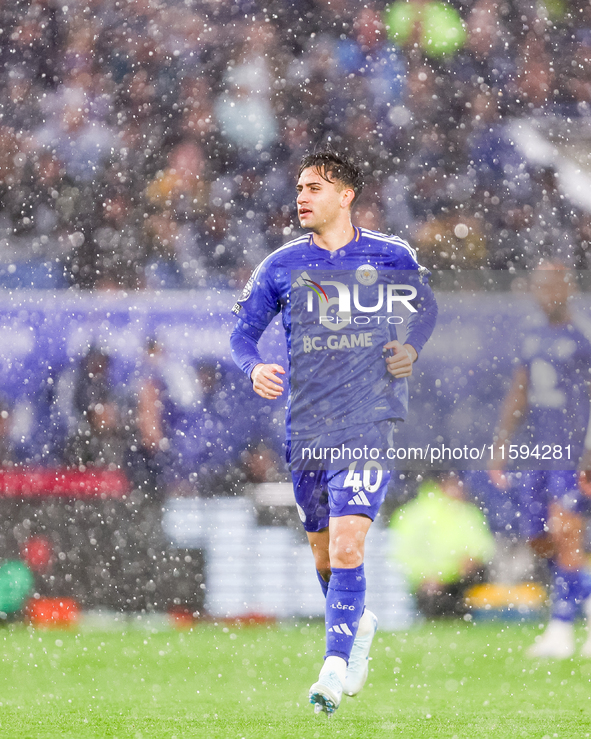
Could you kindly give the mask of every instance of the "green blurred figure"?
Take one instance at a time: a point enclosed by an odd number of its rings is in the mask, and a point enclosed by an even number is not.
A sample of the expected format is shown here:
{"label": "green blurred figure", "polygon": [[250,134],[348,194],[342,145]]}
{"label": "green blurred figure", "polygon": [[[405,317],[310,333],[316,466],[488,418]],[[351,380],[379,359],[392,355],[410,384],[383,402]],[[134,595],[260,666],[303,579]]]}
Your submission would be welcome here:
{"label": "green blurred figure", "polygon": [[384,21],[390,39],[399,46],[412,49],[415,44],[430,58],[437,59],[452,56],[465,45],[467,35],[466,28],[457,10],[450,4],[436,0],[399,0],[385,8]]}
{"label": "green blurred figure", "polygon": [[494,554],[494,540],[484,516],[474,504],[465,500],[462,483],[454,473],[442,473],[438,479],[429,479],[421,484],[416,498],[393,513],[391,523],[394,557],[404,567],[410,586],[416,594],[418,606],[426,617],[465,614],[464,594],[467,589],[483,579],[486,566]]}
{"label": "green blurred figure", "polygon": [[23,607],[34,586],[34,579],[31,570],[22,562],[18,560],[9,560],[0,566],[0,619],[5,619],[9,615],[20,611]]}

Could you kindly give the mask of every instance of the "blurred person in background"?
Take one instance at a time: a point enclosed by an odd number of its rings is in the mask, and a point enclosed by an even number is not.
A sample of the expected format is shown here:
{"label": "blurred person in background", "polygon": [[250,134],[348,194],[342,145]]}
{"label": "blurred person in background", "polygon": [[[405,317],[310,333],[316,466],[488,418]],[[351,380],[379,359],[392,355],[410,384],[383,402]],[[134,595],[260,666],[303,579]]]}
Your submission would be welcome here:
{"label": "blurred person in background", "polygon": [[68,430],[64,454],[66,464],[77,467],[85,466],[102,467],[111,470],[118,470],[122,468],[129,438],[125,430],[126,420],[126,404],[121,385],[114,378],[112,357],[97,346],[93,345],[75,368],[63,370],[58,379],[55,403],[62,419],[67,419]]}
{"label": "blurred person in background", "polygon": [[390,524],[393,558],[402,565],[411,587],[415,593],[419,610],[427,617],[462,615],[467,611],[464,596],[469,587],[484,580],[487,566],[494,554],[494,540],[484,516],[476,506],[466,499],[463,482],[455,472],[446,472],[420,483],[417,497],[394,512]]}
{"label": "blurred person in background", "polygon": [[190,139],[180,141],[172,147],[167,156],[167,165],[164,170],[160,171],[146,189],[146,194],[149,202],[164,209],[172,209],[177,219],[186,219],[205,212],[208,201],[208,182],[205,176],[206,161],[203,150],[197,142]]}
{"label": "blurred person in background", "polygon": [[260,442],[253,450],[249,449],[244,451],[241,456],[241,461],[247,482],[256,484],[263,483],[284,481],[286,476],[285,466],[278,454],[267,446],[264,442]]}
{"label": "blurred person in background", "polygon": [[16,460],[13,435],[13,418],[14,404],[6,397],[0,395],[0,468],[11,466]]}
{"label": "blurred person in background", "polygon": [[340,73],[351,82],[355,77],[366,81],[362,88],[364,95],[357,100],[347,95],[348,105],[358,107],[361,103],[380,123],[387,122],[390,111],[401,102],[406,78],[406,62],[402,53],[387,37],[384,23],[380,12],[371,4],[360,9],[353,23],[353,38],[346,38],[339,40],[336,50]]}
{"label": "blurred person in background", "polygon": [[222,380],[222,371],[217,363],[201,360],[194,366],[186,364],[166,350],[162,343],[151,337],[147,345],[135,391],[136,409],[136,440],[128,457],[128,467],[137,486],[156,498],[172,495],[197,495],[205,497],[236,494],[235,486],[240,476],[235,440],[236,428],[236,407],[231,402],[231,395]]}
{"label": "blurred person in background", "polygon": [[90,106],[87,89],[79,88],[68,88],[60,101],[61,105],[47,123],[35,132],[35,143],[37,147],[51,147],[63,164],[65,174],[76,187],[86,188],[96,181],[97,173],[100,173],[107,162],[115,153],[119,147],[119,140],[113,129],[102,121],[92,119],[90,115]]}
{"label": "blurred person in background", "polygon": [[134,389],[136,434],[136,440],[131,446],[127,461],[127,467],[135,486],[144,491],[146,495],[160,499],[165,496],[174,478],[175,451],[173,447],[175,429],[183,423],[183,416],[174,400],[181,399],[182,405],[196,403],[196,391],[193,380],[178,363],[170,361],[162,345],[153,336],[147,342],[140,365],[139,376]]}
{"label": "blurred person in background", "polygon": [[[586,562],[584,540],[585,516],[590,510],[590,493],[588,475],[581,477],[578,470],[591,470],[591,453],[586,442],[586,432],[589,422],[589,374],[591,367],[591,344],[571,312],[570,300],[574,291],[574,274],[557,261],[544,260],[530,276],[530,291],[542,314],[541,319],[524,328],[517,368],[502,407],[495,444],[505,450],[496,454],[489,473],[491,479],[501,490],[509,487],[505,472],[511,444],[519,442],[535,452],[530,461],[549,459],[541,455],[546,448],[551,450],[552,465],[540,461],[537,469],[510,473],[518,485],[519,531],[538,555],[548,560],[553,587],[549,624],[545,632],[528,651],[529,657],[568,659],[575,651],[574,620],[581,606],[587,619],[591,618],[591,573]],[[582,648],[582,656],[591,657],[591,634]]]}
{"label": "blurred person in background", "polygon": [[247,445],[248,423],[245,406],[237,402],[220,364],[214,361],[203,359],[196,362],[195,371],[199,394],[194,415],[185,434],[178,441],[178,446],[186,467],[192,490],[202,497],[235,495],[241,475],[239,460],[239,452]]}
{"label": "blurred person in background", "polygon": [[274,28],[258,19],[245,25],[243,31],[243,40],[233,55],[235,62],[228,67],[224,76],[224,88],[213,106],[222,136],[226,139],[231,151],[235,150],[239,159],[250,164],[263,160],[269,161],[269,149],[278,138],[278,125],[272,102],[274,75],[274,70],[271,64],[277,53],[277,42]]}
{"label": "blurred person in background", "polygon": [[95,261],[97,274],[96,285],[97,289],[133,289],[142,286],[144,281],[144,269],[149,255],[142,232],[142,220],[129,194],[121,188],[117,188],[106,196],[102,204],[102,222],[92,233],[95,250]]}

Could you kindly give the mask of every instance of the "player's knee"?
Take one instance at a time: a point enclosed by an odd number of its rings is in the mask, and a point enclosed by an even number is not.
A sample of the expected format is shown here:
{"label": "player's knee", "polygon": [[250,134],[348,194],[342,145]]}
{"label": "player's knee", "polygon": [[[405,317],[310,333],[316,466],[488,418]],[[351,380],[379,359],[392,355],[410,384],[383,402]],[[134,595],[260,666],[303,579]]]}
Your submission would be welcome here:
{"label": "player's knee", "polygon": [[330,560],[331,566],[336,567],[349,568],[359,566],[363,561],[363,549],[356,541],[342,537],[331,543],[330,554]]}

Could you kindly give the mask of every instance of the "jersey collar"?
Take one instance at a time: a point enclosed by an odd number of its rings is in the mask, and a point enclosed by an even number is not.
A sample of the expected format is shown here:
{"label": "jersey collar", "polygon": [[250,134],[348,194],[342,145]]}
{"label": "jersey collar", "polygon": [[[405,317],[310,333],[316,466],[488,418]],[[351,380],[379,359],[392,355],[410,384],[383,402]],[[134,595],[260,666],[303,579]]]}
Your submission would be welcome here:
{"label": "jersey collar", "polygon": [[332,257],[338,254],[352,245],[359,241],[361,236],[361,232],[359,228],[353,225],[354,231],[354,237],[348,243],[336,250],[331,252],[318,246],[314,241],[312,232],[311,231],[308,237],[308,243],[310,247],[319,252],[330,255]]}

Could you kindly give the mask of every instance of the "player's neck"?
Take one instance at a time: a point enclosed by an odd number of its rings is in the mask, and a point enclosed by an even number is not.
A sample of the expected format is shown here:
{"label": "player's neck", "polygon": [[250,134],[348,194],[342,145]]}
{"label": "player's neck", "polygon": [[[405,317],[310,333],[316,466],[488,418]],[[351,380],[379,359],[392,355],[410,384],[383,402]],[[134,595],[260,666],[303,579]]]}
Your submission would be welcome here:
{"label": "player's neck", "polygon": [[566,324],[570,322],[571,318],[569,310],[566,306],[557,306],[551,313],[548,317],[548,321],[550,325],[554,325],[558,326]]}
{"label": "player's neck", "polygon": [[313,233],[313,239],[316,246],[329,251],[335,251],[341,248],[350,242],[355,236],[355,230],[349,219],[346,223],[341,223],[321,231]]}

